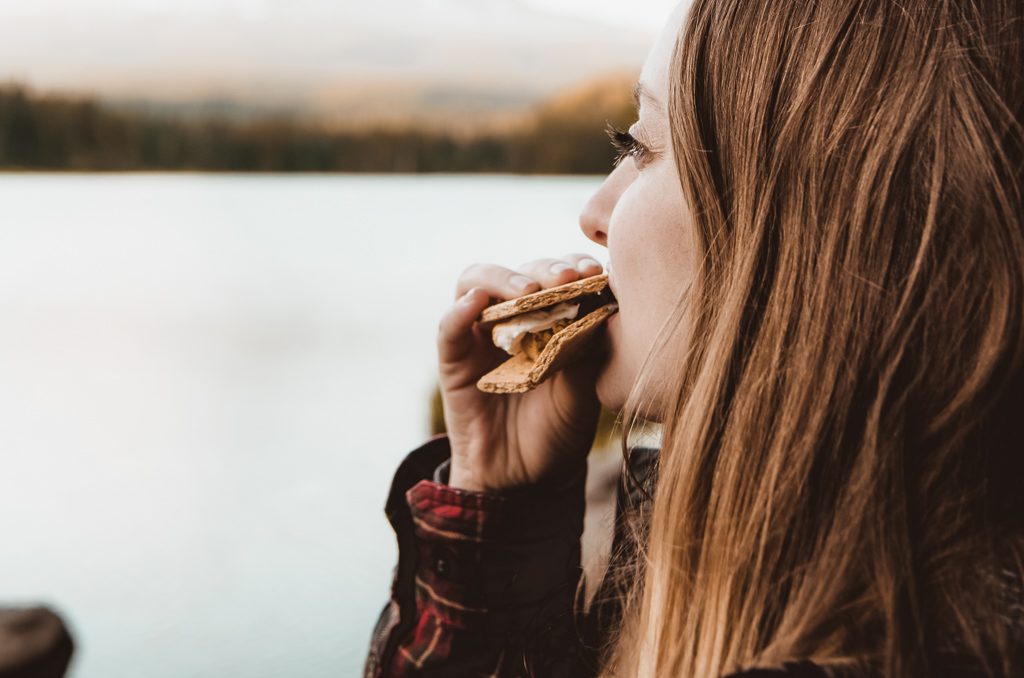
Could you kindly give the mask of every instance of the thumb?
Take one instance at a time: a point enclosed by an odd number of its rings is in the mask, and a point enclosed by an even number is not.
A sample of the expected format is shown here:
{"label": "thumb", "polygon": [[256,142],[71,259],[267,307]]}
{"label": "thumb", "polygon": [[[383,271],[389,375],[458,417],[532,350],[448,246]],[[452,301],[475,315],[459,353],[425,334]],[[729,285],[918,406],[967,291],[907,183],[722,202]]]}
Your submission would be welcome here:
{"label": "thumb", "polygon": [[482,289],[474,287],[456,301],[443,316],[439,325],[438,340],[438,356],[441,363],[455,363],[463,360],[477,347],[478,335],[473,330],[476,320],[489,302],[489,297]]}

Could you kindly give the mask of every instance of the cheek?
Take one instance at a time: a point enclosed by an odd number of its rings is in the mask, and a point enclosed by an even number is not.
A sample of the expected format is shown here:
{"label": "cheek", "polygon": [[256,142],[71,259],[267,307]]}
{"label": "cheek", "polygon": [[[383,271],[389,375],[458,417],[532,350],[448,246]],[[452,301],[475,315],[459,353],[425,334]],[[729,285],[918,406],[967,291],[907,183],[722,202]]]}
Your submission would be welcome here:
{"label": "cheek", "polygon": [[[597,386],[602,403],[613,409],[620,409],[640,375],[640,369],[652,349],[665,322],[676,312],[681,296],[692,281],[694,270],[692,235],[692,225],[678,182],[673,180],[654,181],[639,179],[623,195],[614,213],[608,236],[608,247],[616,293],[620,302],[620,312],[608,329],[609,361]],[[671,361],[655,365],[648,376],[658,382],[647,385],[644,396],[656,409],[664,388],[674,388],[672,375],[677,366]]]}
{"label": "cheek", "polygon": [[623,192],[610,219],[607,244],[614,287],[620,306],[620,311],[606,327],[608,361],[598,383],[598,394],[601,401],[608,409],[618,410],[623,406],[639,374],[639,369],[651,346],[655,330],[650,329],[651,285],[657,285],[658,276],[652,275],[657,253],[652,240],[652,198],[655,194],[648,178],[641,175]]}
{"label": "cheek", "polygon": [[650,202],[645,199],[644,178],[640,177],[622,194],[610,219],[607,245],[613,269],[622,268],[622,273],[614,272],[614,278],[626,278],[618,284],[627,287],[633,274],[628,268],[637,266],[637,262],[643,259],[648,238],[645,232],[650,221]]}

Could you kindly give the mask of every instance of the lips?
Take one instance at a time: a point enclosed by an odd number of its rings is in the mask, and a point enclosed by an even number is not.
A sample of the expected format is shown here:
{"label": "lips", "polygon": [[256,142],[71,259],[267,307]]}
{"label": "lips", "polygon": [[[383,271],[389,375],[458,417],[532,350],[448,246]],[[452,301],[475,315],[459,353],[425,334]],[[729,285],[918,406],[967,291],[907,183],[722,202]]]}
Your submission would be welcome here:
{"label": "lips", "polygon": [[604,296],[611,302],[615,303],[617,307],[621,306],[616,293],[613,279],[609,276],[608,286],[604,292]]}
{"label": "lips", "polygon": [[611,264],[609,260],[605,266],[606,274],[608,278],[608,285],[607,289],[611,294],[613,298],[617,300],[617,296],[615,292],[615,282]]}

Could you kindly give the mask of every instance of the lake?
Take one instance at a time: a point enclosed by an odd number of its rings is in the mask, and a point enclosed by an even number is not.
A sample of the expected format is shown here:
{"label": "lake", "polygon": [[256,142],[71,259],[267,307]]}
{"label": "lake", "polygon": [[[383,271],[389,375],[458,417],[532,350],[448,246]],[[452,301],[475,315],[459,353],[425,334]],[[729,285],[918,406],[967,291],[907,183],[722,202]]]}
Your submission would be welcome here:
{"label": "lake", "polygon": [[64,615],[78,642],[72,678],[177,678],[358,676],[375,617],[386,600],[396,549],[382,510],[393,469],[427,434],[429,397],[434,387],[434,333],[460,270],[478,260],[514,266],[529,259],[580,250],[607,259],[578,229],[577,214],[600,178],[469,176],[0,175],[0,440],[4,480],[0,500],[0,604],[50,603]]}

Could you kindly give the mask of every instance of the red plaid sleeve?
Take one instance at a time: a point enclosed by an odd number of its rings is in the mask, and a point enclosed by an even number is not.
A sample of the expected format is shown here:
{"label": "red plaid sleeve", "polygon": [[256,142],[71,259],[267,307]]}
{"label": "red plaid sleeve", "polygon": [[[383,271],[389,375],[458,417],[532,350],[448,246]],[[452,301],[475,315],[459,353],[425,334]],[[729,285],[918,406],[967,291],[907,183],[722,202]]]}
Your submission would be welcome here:
{"label": "red plaid sleeve", "polygon": [[[368,662],[368,676],[394,678],[423,675],[509,678],[525,675],[525,664],[548,666],[565,655],[574,635],[572,611],[579,575],[579,537],[582,531],[584,477],[582,473],[562,485],[504,496],[462,491],[422,478],[403,493],[406,512],[391,517],[400,543],[399,565],[384,628],[378,628],[377,658]],[[403,545],[403,531],[409,534]]]}

